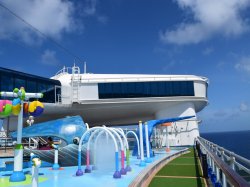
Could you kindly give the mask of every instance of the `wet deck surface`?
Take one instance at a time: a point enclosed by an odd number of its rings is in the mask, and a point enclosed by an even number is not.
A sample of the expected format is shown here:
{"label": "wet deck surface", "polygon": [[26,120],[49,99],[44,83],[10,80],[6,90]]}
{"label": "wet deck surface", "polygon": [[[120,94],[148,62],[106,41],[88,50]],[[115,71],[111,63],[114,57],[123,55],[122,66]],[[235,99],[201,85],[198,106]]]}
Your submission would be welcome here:
{"label": "wet deck surface", "polygon": [[203,187],[207,186],[205,180],[202,176],[201,167],[200,168],[200,163],[193,148],[190,148],[190,153],[185,154],[173,160],[164,166],[155,176],[152,180],[149,186],[152,187],[159,187],[163,186],[174,187],[181,187],[185,186],[192,187]]}
{"label": "wet deck surface", "polygon": [[[55,171],[51,170],[51,168],[40,168],[39,173],[41,174],[39,178],[40,180],[39,187],[70,187],[68,186],[80,187],[84,186],[99,187],[107,186],[112,187],[126,187],[135,179],[137,175],[145,169],[151,164],[155,164],[153,162],[149,164],[145,167],[139,167],[140,160],[135,157],[131,157],[131,162],[132,172],[130,172],[125,175],[120,179],[114,179],[113,176],[114,170],[106,171],[96,170],[91,173],[85,174],[83,176],[77,177],[75,175],[77,168],[76,166],[72,167],[64,167],[63,170]],[[1,187],[8,187],[13,186],[26,187],[31,185],[31,176],[30,174],[31,168],[26,168],[28,169],[24,169],[25,175],[26,173],[27,180],[21,183],[9,183],[9,177],[12,172],[11,171],[7,172],[0,172],[0,181]],[[158,154],[152,159],[155,161],[167,155],[172,155],[180,150],[174,150],[169,153]],[[85,166],[81,167],[84,171]],[[115,166],[112,162],[111,164]]]}

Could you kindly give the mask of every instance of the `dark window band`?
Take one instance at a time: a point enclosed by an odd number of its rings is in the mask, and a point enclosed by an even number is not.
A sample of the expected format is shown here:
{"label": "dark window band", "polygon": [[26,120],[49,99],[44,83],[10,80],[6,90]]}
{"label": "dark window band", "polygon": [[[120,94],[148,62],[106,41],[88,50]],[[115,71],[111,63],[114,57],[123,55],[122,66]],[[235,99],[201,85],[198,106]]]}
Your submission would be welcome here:
{"label": "dark window band", "polygon": [[98,86],[99,95],[99,99],[124,98],[129,98],[150,97],[163,97],[184,96],[194,96],[194,85],[193,81],[162,81],[160,82],[134,82],[112,83],[99,83]]}

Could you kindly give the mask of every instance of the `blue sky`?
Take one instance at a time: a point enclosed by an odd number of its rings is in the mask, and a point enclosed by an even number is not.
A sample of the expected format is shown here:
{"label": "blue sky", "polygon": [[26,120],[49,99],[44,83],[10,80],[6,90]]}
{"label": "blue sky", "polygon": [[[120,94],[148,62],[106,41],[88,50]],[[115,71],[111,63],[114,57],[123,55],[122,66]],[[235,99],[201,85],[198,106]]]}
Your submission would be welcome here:
{"label": "blue sky", "polygon": [[[97,73],[125,73],[160,74],[194,74],[208,77],[210,81],[208,93],[209,99],[209,106],[199,113],[199,118],[204,121],[200,127],[202,132],[217,131],[250,130],[250,40],[250,27],[249,18],[250,0],[152,0],[85,0],[81,1],[55,0],[29,0],[15,1],[0,0],[0,2],[46,35],[51,39],[56,41],[68,49],[83,60],[75,62],[83,68],[83,61],[87,61],[88,72]],[[47,39],[43,37],[0,6],[0,66],[46,77],[52,76],[64,66],[72,66],[75,59]]]}

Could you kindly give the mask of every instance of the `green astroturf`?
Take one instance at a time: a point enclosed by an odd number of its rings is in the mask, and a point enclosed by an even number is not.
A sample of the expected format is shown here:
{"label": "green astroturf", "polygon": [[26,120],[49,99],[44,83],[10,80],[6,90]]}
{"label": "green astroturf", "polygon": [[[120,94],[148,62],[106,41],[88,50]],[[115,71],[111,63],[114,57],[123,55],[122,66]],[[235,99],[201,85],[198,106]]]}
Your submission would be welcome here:
{"label": "green astroturf", "polygon": [[149,186],[150,187],[204,187],[205,185],[202,179],[184,178],[162,178],[154,177]]}
{"label": "green astroturf", "polygon": [[[202,177],[202,173],[199,164],[197,156],[196,156],[193,148],[189,148],[190,153],[185,154],[173,160],[164,166],[156,175],[151,182],[149,186],[152,187],[159,187],[163,186],[172,187],[177,187],[181,186],[186,187],[200,187],[205,186],[204,181],[203,179],[199,178],[200,177]],[[181,178],[183,177],[196,177],[198,178]],[[180,177],[178,178],[172,177],[172,178],[168,176],[175,176]],[[169,177],[160,177],[158,176],[167,176]]]}

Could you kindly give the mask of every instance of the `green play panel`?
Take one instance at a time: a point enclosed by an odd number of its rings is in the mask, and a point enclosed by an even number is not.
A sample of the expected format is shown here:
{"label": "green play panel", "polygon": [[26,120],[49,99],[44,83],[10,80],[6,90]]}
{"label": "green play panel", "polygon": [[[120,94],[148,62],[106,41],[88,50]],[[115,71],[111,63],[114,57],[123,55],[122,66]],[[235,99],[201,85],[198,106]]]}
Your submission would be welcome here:
{"label": "green play panel", "polygon": [[[26,180],[21,182],[9,182],[9,177],[0,177],[0,187],[7,187],[16,186],[27,185],[31,185],[32,181],[32,179],[31,175],[26,175]],[[46,181],[47,179],[47,178],[39,176],[39,183],[42,182]]]}

